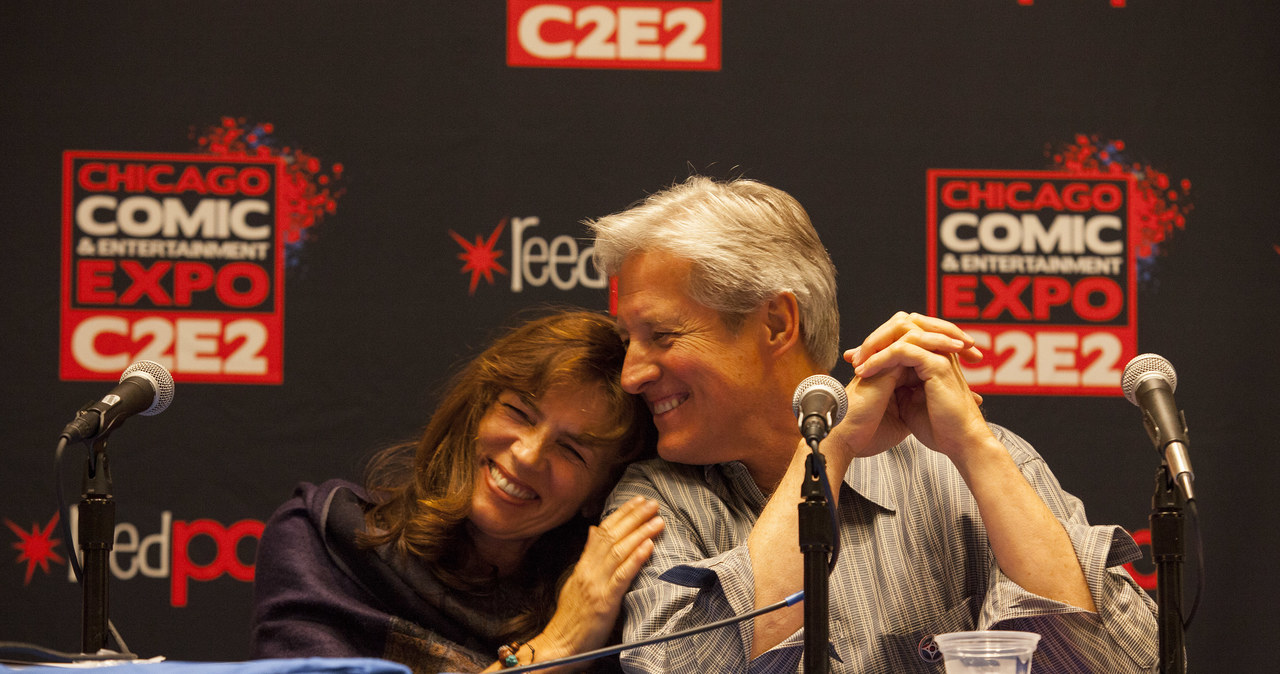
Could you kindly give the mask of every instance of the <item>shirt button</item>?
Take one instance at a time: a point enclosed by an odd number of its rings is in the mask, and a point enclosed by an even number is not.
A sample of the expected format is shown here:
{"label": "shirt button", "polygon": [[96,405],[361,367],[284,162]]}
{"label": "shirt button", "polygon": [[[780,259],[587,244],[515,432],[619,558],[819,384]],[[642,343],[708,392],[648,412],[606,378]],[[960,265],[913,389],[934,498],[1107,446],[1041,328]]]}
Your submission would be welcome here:
{"label": "shirt button", "polygon": [[941,661],[943,656],[934,639],[933,635],[927,635],[922,638],[918,644],[918,655],[924,661],[930,663],[935,663]]}

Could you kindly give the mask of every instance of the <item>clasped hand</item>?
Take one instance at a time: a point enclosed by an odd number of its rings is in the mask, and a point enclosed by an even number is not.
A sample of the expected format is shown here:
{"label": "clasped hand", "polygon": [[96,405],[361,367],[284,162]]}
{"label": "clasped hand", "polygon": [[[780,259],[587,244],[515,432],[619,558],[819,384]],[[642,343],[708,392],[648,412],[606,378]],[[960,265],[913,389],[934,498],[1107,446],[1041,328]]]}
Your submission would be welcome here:
{"label": "clasped hand", "polygon": [[870,334],[861,345],[845,352],[844,357],[855,369],[855,377],[848,387],[850,413],[831,433],[850,459],[857,456],[872,456],[888,449],[912,433],[927,446],[956,460],[965,447],[974,446],[977,438],[990,434],[979,408],[982,398],[970,390],[960,369],[957,358],[973,364],[983,358],[972,338],[951,322],[919,314],[899,312]]}

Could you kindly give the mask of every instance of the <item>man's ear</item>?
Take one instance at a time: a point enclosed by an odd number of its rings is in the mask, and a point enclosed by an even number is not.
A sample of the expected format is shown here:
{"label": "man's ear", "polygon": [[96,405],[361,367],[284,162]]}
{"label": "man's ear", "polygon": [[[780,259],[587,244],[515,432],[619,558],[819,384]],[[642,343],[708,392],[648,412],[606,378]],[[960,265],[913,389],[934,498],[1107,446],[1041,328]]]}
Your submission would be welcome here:
{"label": "man's ear", "polygon": [[790,292],[784,292],[776,295],[766,303],[762,309],[764,313],[764,325],[766,329],[769,349],[779,355],[793,349],[799,344],[801,339],[799,306],[795,296]]}

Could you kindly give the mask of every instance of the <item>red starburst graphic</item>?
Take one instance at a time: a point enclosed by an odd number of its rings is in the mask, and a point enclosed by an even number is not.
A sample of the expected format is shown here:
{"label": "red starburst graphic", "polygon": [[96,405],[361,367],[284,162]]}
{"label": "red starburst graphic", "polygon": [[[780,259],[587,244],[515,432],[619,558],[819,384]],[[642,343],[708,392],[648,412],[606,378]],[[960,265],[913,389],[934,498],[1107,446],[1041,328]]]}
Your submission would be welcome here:
{"label": "red starburst graphic", "polygon": [[61,543],[60,539],[52,538],[53,531],[59,520],[59,514],[55,513],[50,521],[42,530],[38,524],[33,523],[32,530],[28,532],[6,518],[4,523],[21,539],[11,546],[20,551],[17,562],[27,564],[24,585],[30,584],[36,565],[39,565],[44,573],[49,574],[49,560],[65,565],[66,560],[53,549]]}
{"label": "red starburst graphic", "polygon": [[480,277],[483,276],[491,286],[494,282],[493,273],[509,274],[508,270],[497,261],[505,252],[493,249],[507,222],[504,218],[486,240],[478,234],[473,244],[452,230],[448,230],[450,235],[464,250],[456,256],[464,263],[461,273],[470,273],[469,294],[474,295]]}

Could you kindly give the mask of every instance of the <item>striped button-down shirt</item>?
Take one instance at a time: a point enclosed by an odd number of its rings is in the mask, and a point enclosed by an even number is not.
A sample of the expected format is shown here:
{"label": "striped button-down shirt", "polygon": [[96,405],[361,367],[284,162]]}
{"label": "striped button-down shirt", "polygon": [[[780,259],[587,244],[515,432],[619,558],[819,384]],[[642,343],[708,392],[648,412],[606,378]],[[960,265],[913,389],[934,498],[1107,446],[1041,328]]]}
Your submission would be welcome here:
{"label": "striped button-down shirt", "polygon": [[[1063,490],[1041,457],[1025,440],[1001,427],[991,426],[1025,476],[1069,534],[1099,612],[1093,613],[1030,593],[1003,575],[996,563],[972,495],[947,457],[926,448],[913,437],[874,458],[855,459],[845,476],[839,500],[840,547],[838,562],[829,579],[832,672],[944,672],[931,638],[935,634],[980,629],[1011,629],[1041,634],[1033,670],[1049,673],[1155,671],[1157,664],[1156,604],[1120,566],[1142,556],[1132,538],[1119,526],[1090,526],[1080,501]],[[666,525],[652,556],[626,596],[624,642],[675,632],[748,612],[754,608],[752,569],[747,538],[767,499],[740,462],[694,467],[653,460],[632,465],[610,497],[609,511],[638,494],[659,502]],[[623,669],[639,672],[793,672],[802,668],[803,629],[748,663],[754,621],[746,620],[731,626],[622,653]],[[658,578],[672,568],[684,585]]]}

